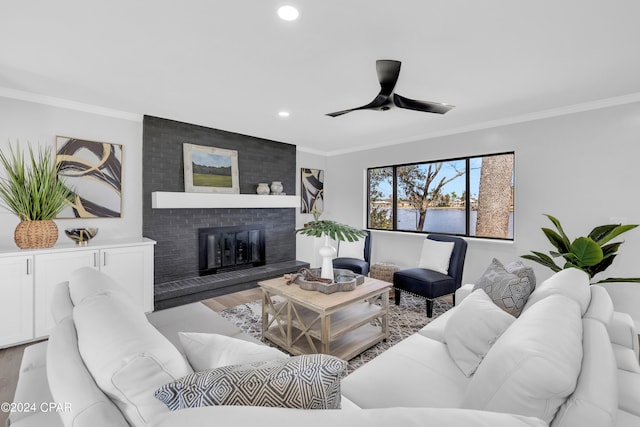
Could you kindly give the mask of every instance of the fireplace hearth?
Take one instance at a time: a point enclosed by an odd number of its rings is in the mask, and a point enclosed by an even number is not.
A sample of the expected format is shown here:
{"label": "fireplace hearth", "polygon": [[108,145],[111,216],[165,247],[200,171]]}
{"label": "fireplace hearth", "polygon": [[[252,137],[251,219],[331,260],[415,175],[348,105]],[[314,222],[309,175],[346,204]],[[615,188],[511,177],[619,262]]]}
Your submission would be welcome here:
{"label": "fireplace hearth", "polygon": [[220,227],[202,228],[198,230],[199,238],[199,276],[222,272],[261,266],[265,265],[266,260],[265,251],[265,236],[264,227],[259,225]]}

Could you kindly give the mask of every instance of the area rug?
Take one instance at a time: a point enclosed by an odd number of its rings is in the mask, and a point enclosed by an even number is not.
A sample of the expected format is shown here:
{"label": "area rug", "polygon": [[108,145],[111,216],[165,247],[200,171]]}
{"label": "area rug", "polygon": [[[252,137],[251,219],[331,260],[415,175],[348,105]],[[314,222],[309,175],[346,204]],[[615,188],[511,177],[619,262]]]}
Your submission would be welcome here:
{"label": "area rug", "polygon": [[[390,301],[390,312],[389,327],[390,339],[386,342],[381,342],[348,361],[348,373],[356,369],[394,345],[418,331],[428,323],[452,307],[452,303],[441,300],[434,300],[433,316],[430,320],[426,315],[425,300],[409,294],[403,294],[400,306],[396,306],[394,301]],[[261,340],[261,301],[258,300],[224,310],[218,313],[239,327],[246,333]],[[267,341],[266,345],[277,346]]]}

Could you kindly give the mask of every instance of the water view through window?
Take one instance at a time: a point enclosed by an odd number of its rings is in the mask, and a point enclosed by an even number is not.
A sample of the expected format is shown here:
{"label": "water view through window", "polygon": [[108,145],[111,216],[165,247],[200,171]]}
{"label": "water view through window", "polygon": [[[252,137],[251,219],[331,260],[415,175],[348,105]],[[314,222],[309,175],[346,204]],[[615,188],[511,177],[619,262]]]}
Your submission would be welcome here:
{"label": "water view through window", "polygon": [[504,239],[513,239],[514,161],[514,153],[499,154],[430,162],[372,168],[368,170],[368,228],[375,229],[436,233]]}

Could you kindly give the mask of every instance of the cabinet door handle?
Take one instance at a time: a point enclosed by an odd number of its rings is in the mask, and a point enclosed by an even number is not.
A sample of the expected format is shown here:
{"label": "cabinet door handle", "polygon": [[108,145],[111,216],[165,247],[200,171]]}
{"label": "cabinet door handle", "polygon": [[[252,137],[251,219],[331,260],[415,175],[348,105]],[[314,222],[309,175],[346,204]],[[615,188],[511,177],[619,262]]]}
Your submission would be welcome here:
{"label": "cabinet door handle", "polygon": [[30,259],[26,259],[26,275],[31,275],[31,265]]}
{"label": "cabinet door handle", "polygon": [[106,266],[107,264],[107,253],[105,253],[107,252],[103,253],[103,264],[101,265]]}
{"label": "cabinet door handle", "polygon": [[97,257],[97,253],[95,251],[93,254],[93,267],[96,268],[98,267]]}

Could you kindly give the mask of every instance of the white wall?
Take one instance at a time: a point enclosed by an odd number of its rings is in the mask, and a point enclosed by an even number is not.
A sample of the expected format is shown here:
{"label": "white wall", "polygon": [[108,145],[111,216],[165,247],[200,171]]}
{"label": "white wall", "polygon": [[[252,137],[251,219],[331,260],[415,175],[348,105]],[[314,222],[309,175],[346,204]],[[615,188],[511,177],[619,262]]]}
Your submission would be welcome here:
{"label": "white wall", "polygon": [[[142,121],[121,119],[42,104],[0,97],[0,150],[7,151],[10,143],[15,145],[17,140],[25,150],[28,142],[34,146],[43,145],[55,146],[56,135],[74,137],[90,140],[123,144],[123,164],[122,217],[118,219],[68,219],[56,220],[59,230],[58,242],[67,240],[63,229],[82,226],[99,227],[99,232],[95,242],[105,238],[138,237],[142,235]],[[19,221],[15,215],[0,207],[0,247],[16,247],[13,238],[14,230]]]}
{"label": "white wall", "polygon": [[[365,168],[418,161],[424,161],[515,150],[516,161],[515,218],[515,240],[511,242],[470,239],[463,281],[471,282],[481,275],[494,256],[506,263],[533,249],[547,252],[552,248],[539,228],[551,225],[542,213],[552,214],[561,220],[568,235],[572,238],[587,234],[594,226],[612,222],[640,223],[640,198],[638,192],[640,181],[640,103],[635,103],[482,130],[331,157],[327,159],[325,180],[326,200],[331,218],[356,226],[365,227],[366,188],[365,183]],[[391,261],[403,267],[415,266],[423,236],[409,233],[374,232],[372,261]],[[605,277],[620,276],[640,277],[640,266],[635,263],[640,257],[640,227],[622,236],[625,241],[615,262],[605,273]],[[550,270],[528,261],[524,261],[534,266],[539,281],[551,275]],[[436,116],[424,120],[438,120]]]}

